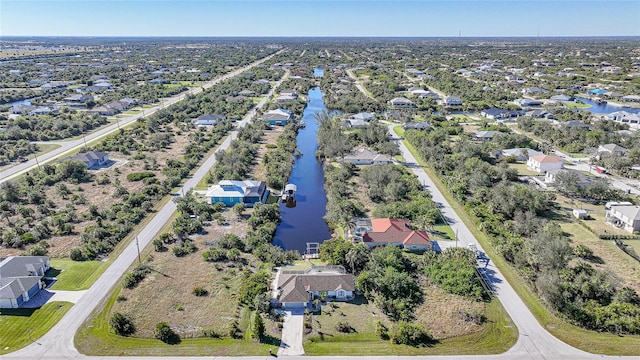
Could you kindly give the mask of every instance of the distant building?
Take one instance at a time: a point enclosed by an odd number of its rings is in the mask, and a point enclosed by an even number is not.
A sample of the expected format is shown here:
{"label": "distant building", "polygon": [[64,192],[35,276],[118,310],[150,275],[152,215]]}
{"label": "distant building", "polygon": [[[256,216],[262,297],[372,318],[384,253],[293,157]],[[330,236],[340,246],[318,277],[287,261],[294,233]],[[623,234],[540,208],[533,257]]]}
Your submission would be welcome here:
{"label": "distant building", "polygon": [[416,107],[414,103],[408,99],[403,97],[397,97],[391,100],[390,99],[390,103],[393,107],[398,108],[411,108]]}
{"label": "distant building", "polygon": [[616,156],[626,156],[629,152],[629,150],[616,144],[607,144],[603,145],[600,145],[597,150],[597,151],[599,155]]}
{"label": "distant building", "polygon": [[214,126],[215,125],[226,120],[226,116],[225,115],[215,114],[204,114],[202,115],[201,115],[197,118],[193,120],[192,121],[193,124],[198,127]]}
{"label": "distant building", "polygon": [[62,161],[69,160],[77,160],[81,161],[85,163],[89,169],[91,169],[102,166],[109,162],[108,153],[92,151],[84,153],[80,153],[76,155],[68,157],[62,159]]}
{"label": "distant building", "polygon": [[351,153],[345,156],[342,161],[350,163],[357,165],[378,165],[391,164],[393,161],[391,157],[387,155],[378,153],[365,148],[361,148],[355,150]]}
{"label": "distant building", "polygon": [[430,124],[427,122],[408,122],[402,125],[403,129],[407,130],[411,129],[418,130],[430,130],[431,128]]}
{"label": "distant building", "polygon": [[462,106],[462,101],[459,97],[451,96],[446,96],[445,98],[444,96],[443,103],[447,106]]}

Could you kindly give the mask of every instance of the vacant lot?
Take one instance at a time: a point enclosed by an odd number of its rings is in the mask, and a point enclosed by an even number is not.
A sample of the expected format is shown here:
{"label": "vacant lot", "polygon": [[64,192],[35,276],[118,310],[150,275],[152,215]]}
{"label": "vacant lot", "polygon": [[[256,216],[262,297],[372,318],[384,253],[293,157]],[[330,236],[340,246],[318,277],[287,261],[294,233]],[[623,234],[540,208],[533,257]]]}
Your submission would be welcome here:
{"label": "vacant lot", "polygon": [[271,143],[273,147],[277,143],[277,139],[284,130],[284,126],[275,126],[268,130],[264,130],[264,135],[259,143],[260,147],[254,163],[255,165],[252,170],[248,175],[247,173],[247,178],[256,179],[266,179],[266,173],[264,168],[263,159],[264,154],[271,150],[266,146]]}

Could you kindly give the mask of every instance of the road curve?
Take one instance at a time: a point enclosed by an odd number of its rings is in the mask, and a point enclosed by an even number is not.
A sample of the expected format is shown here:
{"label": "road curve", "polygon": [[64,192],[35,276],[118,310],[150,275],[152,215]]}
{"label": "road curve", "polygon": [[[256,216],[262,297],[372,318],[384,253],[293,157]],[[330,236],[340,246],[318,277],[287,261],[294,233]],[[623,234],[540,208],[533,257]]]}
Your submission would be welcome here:
{"label": "road curve", "polygon": [[[235,76],[270,59],[280,53],[286,50],[286,48],[279,50],[279,51],[254,62],[248,65],[218,77],[199,87],[188,90],[161,101],[158,105],[131,116],[116,120],[116,123],[86,135],[82,138],[74,140],[64,141],[54,141],[49,143],[59,145],[60,147],[22,163],[1,171],[0,172],[0,183],[16,177],[38,166],[51,161],[65,154],[69,155],[72,152],[84,146],[85,142],[89,142],[106,136],[116,131],[122,126],[126,125],[141,118],[152,114],[159,110],[169,106],[184,99],[189,95],[195,95],[227,79]],[[47,142],[37,142],[44,145]]]}

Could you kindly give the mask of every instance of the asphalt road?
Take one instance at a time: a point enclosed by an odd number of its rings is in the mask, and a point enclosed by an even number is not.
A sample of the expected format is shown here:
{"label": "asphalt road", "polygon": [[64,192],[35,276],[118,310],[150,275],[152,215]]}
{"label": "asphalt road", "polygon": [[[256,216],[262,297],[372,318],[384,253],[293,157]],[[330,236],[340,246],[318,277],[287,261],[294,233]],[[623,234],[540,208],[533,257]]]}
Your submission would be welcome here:
{"label": "asphalt road", "polygon": [[[49,143],[61,146],[26,162],[15,165],[0,172],[0,183],[18,176],[38,166],[38,164],[42,165],[63,155],[69,155],[74,151],[84,146],[85,141],[88,142],[104,137],[124,126],[138,119],[152,114],[159,110],[169,106],[184,99],[189,95],[194,95],[217,84],[222,81],[235,76],[245,71],[270,59],[286,49],[283,49],[275,53],[229,73],[221,76],[199,87],[191,89],[163,100],[156,106],[146,109],[142,112],[125,118],[119,119],[113,124],[92,133],[88,134],[83,138],[67,141],[53,141]],[[40,144],[46,144],[46,142],[37,142]]]}

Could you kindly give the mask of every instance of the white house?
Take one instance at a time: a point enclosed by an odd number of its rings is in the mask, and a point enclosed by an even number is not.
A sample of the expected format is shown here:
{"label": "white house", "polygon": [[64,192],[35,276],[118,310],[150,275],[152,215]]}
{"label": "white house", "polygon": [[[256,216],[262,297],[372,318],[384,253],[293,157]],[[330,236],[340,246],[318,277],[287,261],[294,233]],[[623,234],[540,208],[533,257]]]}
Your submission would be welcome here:
{"label": "white house", "polygon": [[610,113],[606,117],[606,119],[609,120],[622,123],[636,124],[640,124],[640,114],[632,113],[625,111],[618,111]]}
{"label": "white house", "polygon": [[7,258],[0,262],[0,308],[17,308],[37,294],[44,285],[41,280],[44,276],[46,271],[50,268],[49,256],[13,256]]}
{"label": "white house", "polygon": [[351,153],[345,156],[342,160],[345,162],[352,163],[356,165],[379,165],[390,164],[393,162],[391,157],[387,155],[378,153],[365,148],[360,148],[355,150]]}
{"label": "white house", "polygon": [[610,205],[606,211],[606,217],[607,223],[632,233],[636,231],[640,231],[640,206],[634,205]]}
{"label": "white house", "polygon": [[538,155],[536,156],[531,156],[527,162],[527,165],[530,170],[538,172],[543,174],[551,170],[562,169],[564,164],[564,160],[558,156],[546,155]]}

